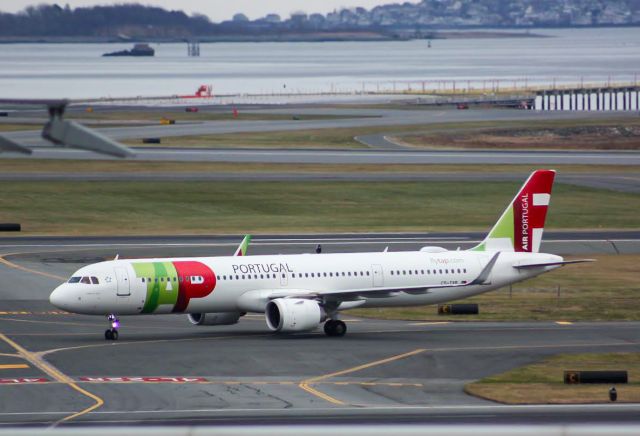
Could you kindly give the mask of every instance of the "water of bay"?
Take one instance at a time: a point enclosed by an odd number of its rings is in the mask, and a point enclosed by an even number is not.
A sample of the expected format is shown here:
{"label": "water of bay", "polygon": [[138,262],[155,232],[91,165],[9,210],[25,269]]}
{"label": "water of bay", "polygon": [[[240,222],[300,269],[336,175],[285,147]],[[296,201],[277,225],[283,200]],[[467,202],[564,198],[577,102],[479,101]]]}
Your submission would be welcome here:
{"label": "water of bay", "polygon": [[131,44],[0,44],[0,98],[79,98],[161,96],[191,94],[202,84],[211,84],[215,94],[349,91],[418,88],[424,80],[428,88],[435,87],[437,82],[445,80],[489,82],[499,80],[506,85],[513,83],[564,83],[620,81],[633,82],[640,72],[640,30],[636,28],[540,29],[530,32],[547,36],[542,38],[453,39],[428,41],[292,43],[223,43],[201,44],[201,57],[188,57],[186,44],[153,44],[157,54],[154,58],[101,57],[102,53],[130,48]]}

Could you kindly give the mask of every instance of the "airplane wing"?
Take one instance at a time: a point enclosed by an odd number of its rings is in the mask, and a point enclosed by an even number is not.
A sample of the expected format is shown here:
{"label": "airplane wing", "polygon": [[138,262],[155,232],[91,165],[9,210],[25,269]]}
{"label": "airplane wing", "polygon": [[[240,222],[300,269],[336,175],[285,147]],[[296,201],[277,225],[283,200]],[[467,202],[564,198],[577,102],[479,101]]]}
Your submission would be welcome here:
{"label": "airplane wing", "polygon": [[[43,128],[42,137],[46,140],[56,145],[83,149],[121,158],[136,156],[132,150],[108,137],[74,121],[64,120],[63,115],[69,100],[20,99],[0,99],[0,104],[21,104],[47,106],[50,118]],[[31,154],[31,149],[6,137],[0,137],[0,150]]]}
{"label": "airplane wing", "polygon": [[474,280],[467,282],[463,281],[458,283],[433,285],[425,285],[406,287],[376,287],[340,290],[318,291],[310,291],[306,293],[300,290],[290,291],[276,291],[270,294],[268,298],[271,300],[279,298],[286,298],[290,297],[301,298],[320,298],[328,300],[335,300],[344,301],[357,300],[363,297],[370,298],[384,298],[398,294],[402,292],[410,294],[417,295],[428,293],[431,289],[456,288],[478,285],[485,285],[490,284],[488,279],[500,253],[496,252],[480,273]]}
{"label": "airplane wing", "polygon": [[26,154],[31,154],[32,150],[6,137],[0,136],[0,151],[2,150],[10,152],[16,152]]}

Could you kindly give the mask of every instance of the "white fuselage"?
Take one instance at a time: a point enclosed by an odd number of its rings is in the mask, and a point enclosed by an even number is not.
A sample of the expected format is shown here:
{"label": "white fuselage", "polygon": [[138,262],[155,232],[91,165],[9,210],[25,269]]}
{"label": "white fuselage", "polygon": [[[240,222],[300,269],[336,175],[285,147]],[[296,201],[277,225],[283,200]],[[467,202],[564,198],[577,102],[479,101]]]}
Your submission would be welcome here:
{"label": "white fuselage", "polygon": [[[342,254],[311,254],[232,257],[177,258],[157,259],[125,259],[103,262],[87,266],[74,273],[71,281],[60,286],[52,293],[50,299],[53,304],[69,312],[103,315],[113,313],[124,315],[173,313],[264,312],[267,302],[278,292],[290,295],[332,291],[384,288],[413,288],[421,286],[461,285],[473,281],[493,256],[492,252],[446,251],[436,253],[419,251],[415,252],[385,252]],[[513,268],[519,263],[546,262],[563,259],[551,254],[502,252],[492,270],[486,284],[432,289],[425,292],[383,292],[340,303],[339,310],[357,307],[409,306],[442,303],[478,294],[533,277],[557,267],[551,266],[526,269]]]}

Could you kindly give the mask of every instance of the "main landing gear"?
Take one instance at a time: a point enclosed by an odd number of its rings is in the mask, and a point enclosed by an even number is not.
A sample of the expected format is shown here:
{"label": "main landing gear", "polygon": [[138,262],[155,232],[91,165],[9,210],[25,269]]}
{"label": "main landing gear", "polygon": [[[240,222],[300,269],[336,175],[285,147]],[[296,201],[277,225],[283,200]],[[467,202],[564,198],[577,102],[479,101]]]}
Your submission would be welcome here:
{"label": "main landing gear", "polygon": [[120,325],[120,322],[118,318],[113,314],[109,314],[107,317],[111,328],[105,331],[105,340],[118,340],[118,329]]}
{"label": "main landing gear", "polygon": [[341,337],[345,335],[347,330],[347,326],[343,321],[333,319],[327,320],[324,325],[324,331],[327,336],[334,337]]}

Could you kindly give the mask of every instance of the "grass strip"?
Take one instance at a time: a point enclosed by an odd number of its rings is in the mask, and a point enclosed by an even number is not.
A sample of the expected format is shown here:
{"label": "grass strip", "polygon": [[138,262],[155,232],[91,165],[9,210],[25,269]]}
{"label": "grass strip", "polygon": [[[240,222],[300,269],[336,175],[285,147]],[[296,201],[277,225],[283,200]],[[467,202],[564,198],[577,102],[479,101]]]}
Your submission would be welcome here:
{"label": "grass strip", "polygon": [[[130,160],[87,160],[16,158],[1,158],[0,163],[0,173],[79,173],[83,174],[102,173],[163,173],[168,172],[177,173],[194,172],[287,173],[427,173],[435,174],[450,173],[464,174],[470,172],[482,171],[488,174],[505,173],[521,173],[524,180],[531,171],[539,169],[540,165],[484,165],[480,168],[473,164],[450,165],[430,164],[298,164],[276,163],[237,163],[215,162],[175,162]],[[588,174],[601,173],[617,173],[640,174],[640,166],[606,165],[554,165],[559,174],[578,173]]]}
{"label": "grass strip", "polygon": [[567,404],[608,403],[609,385],[564,385],[563,380],[564,370],[628,370],[629,384],[622,384],[615,386],[618,393],[618,402],[629,403],[640,402],[640,353],[588,353],[586,354],[563,354],[552,356],[542,361],[528,365],[469,384],[464,388],[467,393],[497,402],[509,404]]}
{"label": "grass strip", "polygon": [[[25,234],[104,234],[267,233],[330,231],[413,231],[488,230],[511,199],[517,187],[514,183],[497,182],[483,183],[448,182],[260,182],[123,182],[4,182],[0,205],[0,222],[21,222]],[[638,228],[637,213],[640,208],[640,195],[558,184],[554,190],[553,208],[548,219],[548,229]]]}
{"label": "grass strip", "polygon": [[[362,148],[367,146],[355,141],[354,137],[375,134],[382,134],[393,137],[400,137],[402,141],[412,145],[411,138],[444,133],[467,134],[471,135],[475,132],[497,129],[502,131],[510,129],[554,129],[585,126],[640,126],[640,121],[632,118],[615,118],[521,121],[503,121],[453,122],[407,125],[385,125],[362,127],[267,132],[214,134],[210,135],[192,135],[162,138],[162,146],[175,147],[225,148],[229,147],[278,148]],[[141,137],[125,141],[126,144],[142,146]]]}
{"label": "grass strip", "polygon": [[527,281],[504,288],[452,303],[479,303],[480,313],[476,315],[437,315],[436,306],[389,308],[357,309],[351,312],[355,315],[375,318],[423,321],[481,321],[485,320],[502,321],[553,321],[640,320],[640,311],[637,310],[640,292],[640,284],[638,280],[637,266],[640,262],[640,255],[591,255],[586,257],[597,259],[597,263],[569,265]]}

